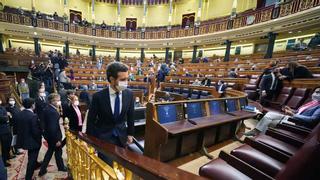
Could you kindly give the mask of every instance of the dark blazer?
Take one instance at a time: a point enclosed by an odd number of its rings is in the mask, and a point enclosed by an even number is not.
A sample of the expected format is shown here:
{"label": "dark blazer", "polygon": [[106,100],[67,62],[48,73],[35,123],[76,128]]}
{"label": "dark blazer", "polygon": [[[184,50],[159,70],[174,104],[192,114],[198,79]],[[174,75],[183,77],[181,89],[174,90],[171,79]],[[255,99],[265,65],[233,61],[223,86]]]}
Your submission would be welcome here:
{"label": "dark blazer", "polygon": [[312,128],[316,126],[320,121],[320,107],[319,105],[308,109],[307,109],[300,114],[296,114],[292,116],[292,120],[293,119],[295,123],[301,124],[308,127],[312,127]]}
{"label": "dark blazer", "polygon": [[201,83],[202,85],[207,86],[211,86],[211,79],[207,79],[207,84],[206,81],[205,83],[206,79],[203,79]]}
{"label": "dark blazer", "polygon": [[40,126],[40,123],[36,114],[30,111],[25,109],[17,114],[16,116],[17,122],[17,146],[26,150],[30,150],[39,149],[41,146],[41,142],[42,134]]}
{"label": "dark blazer", "polygon": [[[114,130],[118,131],[120,140],[123,146],[127,140],[127,135],[133,135],[134,133],[134,100],[132,91],[128,89],[122,91],[122,109],[119,117],[117,121],[115,119],[112,112],[110,101],[109,89],[106,88],[94,94],[92,100],[87,119],[87,134],[92,135],[100,139],[104,140],[108,142],[112,137],[112,133]],[[126,129],[126,121],[128,126]]]}
{"label": "dark blazer", "polygon": [[9,125],[9,122],[6,109],[4,107],[0,106],[0,135],[7,134],[7,133],[11,133]]}
{"label": "dark blazer", "polygon": [[[218,85],[218,83],[215,88],[216,88],[216,90],[219,93],[219,89],[221,87],[221,90],[223,93],[220,94],[221,97],[223,97],[225,95],[225,92],[227,88],[227,85],[224,84]],[[222,87],[221,86],[222,86]]]}
{"label": "dark blazer", "polygon": [[[69,121],[69,126],[70,130],[77,131],[81,131],[82,126],[79,126],[79,123],[77,114],[74,108],[71,103],[68,108],[66,112],[65,111],[65,116],[68,117]],[[80,107],[78,105],[78,107],[80,111]],[[82,119],[83,121],[83,118]]]}
{"label": "dark blazer", "polygon": [[62,140],[62,134],[59,123],[60,115],[56,109],[50,105],[47,105],[43,111],[43,112],[40,117],[41,123],[43,129],[43,133],[44,137],[47,141],[49,145],[55,145],[57,142]]}
{"label": "dark blazer", "polygon": [[12,118],[9,118],[9,123],[12,128],[12,132],[13,134],[17,134],[17,121],[15,116],[20,112],[20,109],[16,106],[8,106],[7,105],[6,110],[12,114]]}
{"label": "dark blazer", "polygon": [[43,110],[47,105],[46,99],[44,100],[43,100],[38,96],[35,100],[35,112],[40,118],[40,114],[41,114]]}

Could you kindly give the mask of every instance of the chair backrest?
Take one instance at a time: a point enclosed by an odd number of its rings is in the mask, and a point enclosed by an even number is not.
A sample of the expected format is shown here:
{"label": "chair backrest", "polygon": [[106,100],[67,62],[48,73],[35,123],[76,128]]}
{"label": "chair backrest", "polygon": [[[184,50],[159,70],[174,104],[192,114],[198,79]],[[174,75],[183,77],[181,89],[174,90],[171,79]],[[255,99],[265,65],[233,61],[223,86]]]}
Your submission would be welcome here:
{"label": "chair backrest", "polygon": [[275,101],[281,104],[282,106],[282,104],[286,104],[286,103],[289,99],[292,93],[293,88],[291,87],[283,87],[280,93],[277,97]]}
{"label": "chair backrest", "polygon": [[286,105],[294,109],[297,109],[300,105],[301,107],[301,105],[305,99],[307,95],[307,88],[297,88],[294,92],[290,99],[288,101]]}
{"label": "chair backrest", "polygon": [[301,147],[287,162],[285,167],[277,174],[276,179],[282,180],[283,179],[301,179],[316,180],[320,179],[320,168],[319,164],[320,160],[320,132],[318,132]]}
{"label": "chair backrest", "polygon": [[248,105],[248,101],[246,97],[242,98],[239,99],[240,105],[241,108]]}
{"label": "chair backrest", "polygon": [[209,101],[210,116],[211,115],[221,114],[224,113],[225,109],[225,102],[223,101],[216,100],[212,101]]}
{"label": "chair backrest", "polygon": [[177,121],[178,118],[176,117],[178,116],[177,109],[177,105],[175,104],[171,104],[167,105],[159,105],[157,108],[157,112],[158,120],[160,124],[172,122]]}
{"label": "chair backrest", "polygon": [[186,112],[188,116],[189,119],[201,117],[203,117],[202,107],[202,103],[200,102],[197,102],[193,103],[186,103]]}
{"label": "chair backrest", "polygon": [[231,112],[239,110],[238,103],[238,99],[227,99],[226,102],[226,106],[227,112]]}

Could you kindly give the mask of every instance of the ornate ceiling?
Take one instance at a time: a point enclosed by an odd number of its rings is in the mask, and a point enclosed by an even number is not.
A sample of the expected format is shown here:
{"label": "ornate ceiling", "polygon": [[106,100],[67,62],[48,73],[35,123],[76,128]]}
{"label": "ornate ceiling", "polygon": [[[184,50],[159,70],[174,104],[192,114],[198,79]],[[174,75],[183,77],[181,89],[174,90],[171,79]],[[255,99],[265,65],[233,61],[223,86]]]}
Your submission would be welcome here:
{"label": "ornate ceiling", "polygon": [[[143,5],[144,0],[120,0],[122,5]],[[170,3],[170,0],[146,0],[147,4],[150,5],[157,5],[166,4]],[[103,2],[113,4],[117,4],[118,0],[95,0],[99,2]],[[176,2],[180,0],[178,0],[173,0],[173,2]]]}

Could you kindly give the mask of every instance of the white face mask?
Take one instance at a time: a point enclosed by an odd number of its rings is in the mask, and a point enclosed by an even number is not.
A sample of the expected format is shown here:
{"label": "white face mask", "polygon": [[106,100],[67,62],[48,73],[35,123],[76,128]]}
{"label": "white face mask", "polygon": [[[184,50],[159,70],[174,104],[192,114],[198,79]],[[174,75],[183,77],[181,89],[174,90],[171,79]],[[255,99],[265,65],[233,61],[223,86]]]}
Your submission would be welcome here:
{"label": "white face mask", "polygon": [[74,102],[74,105],[77,106],[79,105],[79,101],[78,100]]}
{"label": "white face mask", "polygon": [[47,95],[44,93],[39,93],[39,96],[44,97]]}
{"label": "white face mask", "polygon": [[141,101],[138,99],[136,99],[136,102],[139,103]]}
{"label": "white face mask", "polygon": [[57,104],[57,106],[61,106],[61,101],[58,101]]}
{"label": "white face mask", "polygon": [[13,106],[15,105],[15,101],[9,101],[9,104]]}
{"label": "white face mask", "polygon": [[312,100],[320,101],[320,94],[318,93],[313,93],[312,96]]}
{"label": "white face mask", "polygon": [[117,88],[119,91],[123,91],[123,90],[127,89],[128,83],[128,81],[119,81]]}

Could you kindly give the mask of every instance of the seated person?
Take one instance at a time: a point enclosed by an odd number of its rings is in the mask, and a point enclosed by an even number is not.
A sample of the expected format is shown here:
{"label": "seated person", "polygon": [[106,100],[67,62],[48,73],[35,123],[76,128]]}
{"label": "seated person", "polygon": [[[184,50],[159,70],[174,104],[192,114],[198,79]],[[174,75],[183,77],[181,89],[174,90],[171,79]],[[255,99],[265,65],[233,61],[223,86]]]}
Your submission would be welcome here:
{"label": "seated person", "polygon": [[280,69],[280,73],[283,75],[278,78],[283,79],[291,80],[299,78],[313,78],[313,75],[311,71],[306,67],[296,62],[289,62],[287,66],[288,67],[281,70]]}
{"label": "seated person", "polygon": [[101,25],[101,28],[104,29],[107,27],[105,22],[103,21]]}
{"label": "seated person", "polygon": [[140,101],[140,97],[136,97],[135,100],[134,107],[143,107],[143,106]]}
{"label": "seated person", "polygon": [[301,106],[298,110],[294,110],[286,106],[282,109],[285,113],[285,115],[279,113],[273,112],[269,112],[261,119],[253,130],[246,133],[243,135],[250,136],[254,136],[260,133],[260,132],[265,133],[268,127],[271,126],[275,127],[278,123],[283,122],[287,122],[289,118],[291,118],[297,123],[312,127],[316,126],[318,122],[319,124],[320,118],[320,88],[316,88],[316,89],[312,95],[312,101]]}
{"label": "seated person", "polygon": [[202,86],[206,86],[210,87],[211,85],[211,80],[209,79],[208,78],[206,75],[205,79],[202,80],[201,84]]}
{"label": "seated person", "polygon": [[238,76],[235,68],[233,68],[229,71],[228,76],[231,78],[237,78],[237,76]]}
{"label": "seated person", "polygon": [[220,97],[224,97],[227,86],[226,86],[224,82],[225,81],[219,80],[216,86],[216,90],[220,95]]}
{"label": "seated person", "polygon": [[201,86],[201,82],[198,80],[200,79],[196,79],[192,84],[192,86]]}

